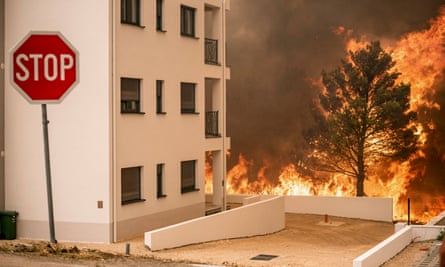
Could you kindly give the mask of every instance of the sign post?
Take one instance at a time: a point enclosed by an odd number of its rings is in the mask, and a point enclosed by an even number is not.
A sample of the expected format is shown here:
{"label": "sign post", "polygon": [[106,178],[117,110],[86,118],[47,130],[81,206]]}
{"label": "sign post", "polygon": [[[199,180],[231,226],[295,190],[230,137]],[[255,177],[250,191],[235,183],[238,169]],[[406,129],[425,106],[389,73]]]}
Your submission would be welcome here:
{"label": "sign post", "polygon": [[49,145],[48,126],[49,122],[47,118],[47,109],[46,104],[41,104],[42,114],[42,119],[43,133],[44,143],[45,165],[46,177],[47,191],[48,213],[49,219],[50,241],[53,243],[57,243],[55,236],[54,215],[53,208],[52,189],[51,174]]}
{"label": "sign post", "polygon": [[49,224],[50,232],[50,239],[52,243],[57,243],[55,236],[51,173],[49,143],[47,111],[46,103],[60,103],[73,87],[78,83],[79,79],[78,63],[79,59],[78,52],[60,32],[30,32],[11,52],[11,84],[32,104],[41,103],[45,164],[47,191]]}

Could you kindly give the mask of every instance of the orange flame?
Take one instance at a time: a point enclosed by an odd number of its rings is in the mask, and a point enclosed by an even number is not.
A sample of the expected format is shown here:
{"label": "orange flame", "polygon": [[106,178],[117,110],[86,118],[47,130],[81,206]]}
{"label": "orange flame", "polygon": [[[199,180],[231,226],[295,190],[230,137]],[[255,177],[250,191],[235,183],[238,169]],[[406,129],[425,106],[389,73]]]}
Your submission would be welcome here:
{"label": "orange flame", "polygon": [[[439,110],[441,105],[431,100],[436,92],[434,86],[443,79],[442,71],[445,67],[445,53],[444,49],[445,37],[445,8],[442,8],[438,17],[431,21],[428,29],[407,34],[398,41],[383,45],[386,51],[391,51],[391,55],[396,63],[394,70],[401,73],[398,82],[411,83],[411,109],[416,111],[421,107]],[[345,175],[334,175],[321,182],[317,182],[311,177],[306,177],[299,173],[297,166],[290,164],[282,168],[281,173],[277,179],[268,179],[264,174],[267,166],[262,167],[258,172],[254,180],[249,180],[248,174],[253,162],[246,159],[240,154],[238,164],[227,172],[227,193],[257,194],[298,195],[350,196],[355,194],[355,180]],[[369,168],[369,176],[365,183],[365,191],[368,196],[381,196],[394,198],[394,220],[406,220],[407,216],[406,198],[408,186],[418,177],[422,177],[424,170],[418,168],[413,172],[412,161],[425,157],[425,152],[421,149],[404,163],[388,162],[383,162]],[[426,222],[445,209],[445,196],[432,196],[427,193],[423,193],[422,202],[414,207],[412,218],[419,222]],[[363,38],[359,40],[350,39],[352,30],[347,30],[341,26],[333,30],[337,35],[343,35],[347,38],[345,46],[347,51],[354,51],[365,47],[368,42]],[[424,146],[428,140],[428,135],[425,128],[434,129],[434,122],[423,122],[416,125],[420,141],[420,146]],[[206,165],[206,193],[212,190],[207,191],[207,185],[212,183],[211,170],[211,165]],[[441,160],[445,163],[445,155],[440,155]]]}
{"label": "orange flame", "polygon": [[[285,195],[304,195],[337,196],[350,196],[354,195],[355,189],[354,181],[350,177],[339,175],[333,176],[331,180],[320,183],[315,183],[311,177],[305,177],[298,172],[297,167],[293,164],[289,164],[282,169],[277,183],[272,183],[264,174],[267,167],[263,166],[258,172],[255,181],[249,181],[248,172],[253,165],[253,161],[246,160],[243,155],[240,155],[238,163],[227,172],[227,185],[226,192],[229,194],[262,194]],[[206,189],[206,193],[211,193],[212,191],[207,189],[212,187],[207,185],[212,183],[212,177],[211,172],[206,172]]]}
{"label": "orange flame", "polygon": [[[392,59],[396,62],[394,70],[401,73],[398,82],[410,83],[411,87],[411,93],[410,106],[412,110],[418,111],[420,107],[440,110],[440,105],[432,100],[436,92],[435,85],[443,79],[442,71],[445,69],[445,50],[443,45],[445,42],[445,8],[441,8],[438,17],[432,20],[428,29],[418,32],[413,32],[406,35],[393,45],[389,45],[384,49],[391,52]],[[416,169],[417,173],[413,172],[412,163],[417,159],[426,157],[425,153],[422,149],[428,141],[428,134],[425,128],[431,130],[435,128],[434,122],[430,122],[416,123],[421,149],[409,159],[402,163],[392,163],[389,172],[393,174],[393,177],[384,183],[376,177],[370,177],[365,186],[368,195],[373,196],[391,196],[394,200],[394,209],[395,219],[406,219],[407,208],[401,197],[406,196],[407,190],[412,181],[418,177],[423,177],[423,170]],[[420,208],[416,207],[414,213],[415,220],[425,222],[445,209],[445,203],[442,196],[432,197],[427,193],[422,195],[424,207]],[[354,51],[353,49],[362,46],[364,42],[356,44],[351,40],[348,49]],[[437,201],[433,199],[442,199],[442,201]],[[426,203],[426,199],[431,200]]]}

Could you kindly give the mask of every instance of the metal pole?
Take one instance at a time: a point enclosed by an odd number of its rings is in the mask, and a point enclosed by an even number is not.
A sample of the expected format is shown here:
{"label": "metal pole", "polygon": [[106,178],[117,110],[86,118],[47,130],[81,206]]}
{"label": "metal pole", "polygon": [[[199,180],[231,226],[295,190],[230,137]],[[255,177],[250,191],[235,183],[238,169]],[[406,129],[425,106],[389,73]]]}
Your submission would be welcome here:
{"label": "metal pole", "polygon": [[408,208],[407,217],[408,217],[407,219],[407,223],[408,225],[412,224],[409,222],[411,221],[410,218],[410,198],[408,198],[407,201],[407,206],[408,204],[407,210]]}
{"label": "metal pole", "polygon": [[47,111],[46,104],[41,104],[42,112],[42,120],[43,128],[44,146],[45,162],[46,180],[47,188],[48,210],[49,219],[50,241],[53,243],[57,243],[57,240],[55,238],[54,220],[53,207],[52,193],[51,174],[50,162],[49,147],[48,126],[49,122],[47,119]]}

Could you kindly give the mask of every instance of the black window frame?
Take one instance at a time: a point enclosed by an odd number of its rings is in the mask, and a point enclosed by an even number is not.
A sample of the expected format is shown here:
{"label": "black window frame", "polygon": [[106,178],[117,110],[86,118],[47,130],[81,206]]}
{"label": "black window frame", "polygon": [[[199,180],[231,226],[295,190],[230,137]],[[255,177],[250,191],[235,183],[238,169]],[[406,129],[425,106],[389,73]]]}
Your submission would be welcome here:
{"label": "black window frame", "polygon": [[[121,0],[121,23],[126,24],[141,26],[141,0]],[[134,10],[135,14],[132,14],[133,8],[136,10]]]}
{"label": "black window frame", "polygon": [[181,5],[180,20],[180,31],[182,36],[191,37],[196,38],[196,8],[184,5]]}
{"label": "black window frame", "polygon": [[[141,98],[141,87],[142,79],[137,78],[121,77],[120,84],[120,90],[121,114],[146,114],[142,111]],[[133,98],[127,97],[125,95],[125,91],[127,91],[127,95],[132,95],[133,93]],[[134,85],[130,84],[135,82],[135,88],[129,88]]]}
{"label": "black window frame", "polygon": [[133,203],[145,201],[142,197],[142,166],[136,166],[132,167],[121,168],[121,205],[125,205]]}
{"label": "black window frame", "polygon": [[198,160],[189,160],[185,161],[181,161],[181,194],[198,191],[200,190],[196,187],[197,161]]}
{"label": "black window frame", "polygon": [[155,91],[156,99],[156,114],[166,114],[165,110],[164,109],[164,99],[165,101],[164,93],[165,81],[163,80],[156,80],[156,84],[155,88],[156,92]]}
{"label": "black window frame", "polygon": [[157,186],[156,184],[157,190],[157,198],[164,198],[168,196],[164,193],[164,175],[165,165],[164,163],[160,163],[156,165],[156,178]]}
{"label": "black window frame", "polygon": [[185,82],[181,82],[180,87],[180,98],[181,114],[198,114],[196,106],[196,83]]}
{"label": "black window frame", "polygon": [[156,30],[162,32],[164,32],[164,13],[164,0],[156,0]]}

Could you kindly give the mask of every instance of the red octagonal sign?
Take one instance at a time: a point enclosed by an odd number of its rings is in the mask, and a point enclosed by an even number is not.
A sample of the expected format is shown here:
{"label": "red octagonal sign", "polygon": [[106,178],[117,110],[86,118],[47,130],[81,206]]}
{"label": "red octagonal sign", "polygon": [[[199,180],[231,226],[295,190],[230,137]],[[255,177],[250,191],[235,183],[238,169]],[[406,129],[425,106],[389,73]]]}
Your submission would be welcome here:
{"label": "red octagonal sign", "polygon": [[79,81],[78,60],[78,52],[64,37],[60,32],[30,32],[11,52],[11,64],[12,68],[11,75],[11,80],[13,85],[26,99],[32,103],[41,103],[60,102]]}

